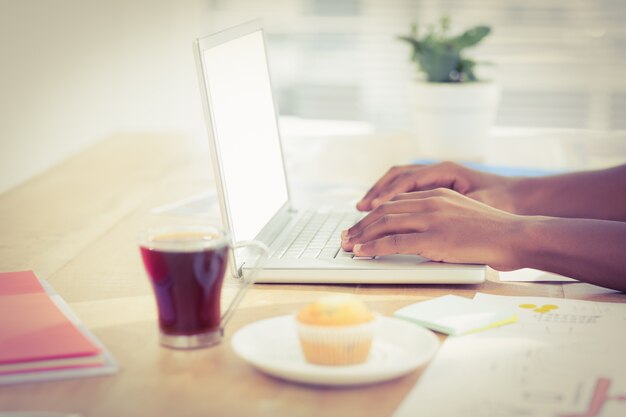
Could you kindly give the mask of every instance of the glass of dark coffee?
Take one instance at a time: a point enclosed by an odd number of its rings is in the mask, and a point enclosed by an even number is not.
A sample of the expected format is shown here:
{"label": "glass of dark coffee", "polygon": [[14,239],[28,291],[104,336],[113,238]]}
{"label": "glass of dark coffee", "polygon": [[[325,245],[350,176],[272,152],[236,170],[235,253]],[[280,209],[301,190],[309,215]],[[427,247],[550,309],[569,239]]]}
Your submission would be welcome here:
{"label": "glass of dark coffee", "polygon": [[223,336],[223,329],[245,292],[256,276],[254,272],[242,282],[238,292],[225,312],[221,314],[221,294],[230,250],[243,248],[256,254],[256,273],[268,255],[267,247],[261,242],[251,241],[233,245],[229,234],[216,227],[208,226],[174,226],[167,228],[151,229],[141,234],[139,239],[140,251],[146,271],[152,285],[157,305],[160,331],[160,343],[168,348],[191,349],[209,346],[219,343]]}

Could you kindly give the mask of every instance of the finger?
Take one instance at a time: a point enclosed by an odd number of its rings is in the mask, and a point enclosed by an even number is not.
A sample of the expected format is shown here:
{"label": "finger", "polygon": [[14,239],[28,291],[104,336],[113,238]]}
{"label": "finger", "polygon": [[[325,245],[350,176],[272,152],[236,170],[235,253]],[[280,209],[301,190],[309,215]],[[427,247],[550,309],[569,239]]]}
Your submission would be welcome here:
{"label": "finger", "polygon": [[390,200],[397,194],[413,191],[418,191],[429,190],[439,188],[447,188],[451,189],[462,188],[466,187],[459,183],[459,176],[458,178],[459,167],[457,164],[449,162],[443,162],[433,165],[414,166],[410,171],[404,171],[384,187],[378,191],[378,195],[372,198],[370,205],[373,209],[383,203]]}
{"label": "finger", "polygon": [[409,166],[399,166],[393,167],[386,172],[368,191],[365,195],[357,204],[357,209],[363,211],[368,211],[374,208],[371,205],[372,200],[378,196],[381,191],[385,189],[385,187],[396,179],[396,177],[413,168],[414,166],[407,165]]}
{"label": "finger", "polygon": [[371,202],[371,206],[373,209],[390,200],[397,194],[410,192],[415,190],[415,181],[413,178],[416,174],[413,172],[407,172],[395,178],[387,187],[380,191],[378,195],[373,198]]}
{"label": "finger", "polygon": [[342,234],[342,239],[347,239],[360,233],[368,226],[384,215],[406,213],[419,213],[429,209],[430,205],[428,199],[417,199],[413,200],[409,200],[388,202],[378,207],[369,213],[354,225],[346,230]]}
{"label": "finger", "polygon": [[399,214],[389,214],[381,217],[363,230],[361,233],[343,241],[342,244],[342,249],[346,251],[352,251],[354,245],[378,239],[385,236],[391,235],[412,233],[419,232],[423,232],[427,227],[427,219],[423,214],[405,213]]}
{"label": "finger", "polygon": [[415,200],[430,198],[435,197],[441,197],[452,196],[459,193],[455,191],[447,188],[437,188],[429,190],[401,193],[394,196],[390,201]]}
{"label": "finger", "polygon": [[410,233],[408,234],[398,234],[387,236],[360,244],[354,245],[354,252],[355,256],[365,256],[369,257],[374,256],[380,256],[396,254],[420,254],[420,249],[423,239],[423,234],[419,233]]}

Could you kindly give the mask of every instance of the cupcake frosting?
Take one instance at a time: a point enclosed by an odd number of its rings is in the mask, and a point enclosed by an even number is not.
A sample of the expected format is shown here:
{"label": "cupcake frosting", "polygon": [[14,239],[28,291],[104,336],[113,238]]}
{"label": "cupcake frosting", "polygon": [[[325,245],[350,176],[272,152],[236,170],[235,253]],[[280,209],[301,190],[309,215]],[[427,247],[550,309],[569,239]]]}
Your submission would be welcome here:
{"label": "cupcake frosting", "polygon": [[373,320],[374,316],[368,309],[364,303],[354,297],[345,295],[332,295],[323,297],[301,309],[297,316],[297,320],[303,324],[325,326],[339,326],[354,325],[369,322]]}

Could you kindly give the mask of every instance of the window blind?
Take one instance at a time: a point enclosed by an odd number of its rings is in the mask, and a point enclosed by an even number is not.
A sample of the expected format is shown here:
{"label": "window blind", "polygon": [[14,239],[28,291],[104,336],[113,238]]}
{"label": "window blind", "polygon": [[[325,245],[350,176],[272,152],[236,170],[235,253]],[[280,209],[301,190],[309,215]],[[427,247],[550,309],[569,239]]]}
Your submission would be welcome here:
{"label": "window blind", "polygon": [[619,0],[304,0],[297,1],[282,0],[212,0],[213,26],[218,29],[254,18],[262,18],[266,27],[273,82],[281,114],[310,118],[359,120],[371,122],[379,131],[411,130],[412,124],[413,81],[417,71],[409,59],[409,47],[395,39],[396,35],[408,33],[410,23],[416,20],[423,28],[446,14],[452,18],[452,31],[457,32],[478,24],[488,24],[494,31],[482,44],[467,53],[476,60],[491,63],[479,67],[478,74],[484,78],[494,78],[501,84],[503,92],[497,120],[497,125],[606,129],[626,129],[626,78],[622,75],[626,60],[626,2]]}

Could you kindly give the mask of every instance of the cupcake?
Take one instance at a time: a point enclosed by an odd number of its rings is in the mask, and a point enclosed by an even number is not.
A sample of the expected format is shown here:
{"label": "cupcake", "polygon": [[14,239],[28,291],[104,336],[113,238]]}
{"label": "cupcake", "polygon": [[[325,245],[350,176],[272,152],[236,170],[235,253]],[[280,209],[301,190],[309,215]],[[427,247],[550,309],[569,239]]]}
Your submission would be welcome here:
{"label": "cupcake", "polygon": [[340,295],[324,297],[306,306],[300,310],[296,317],[299,340],[306,360],[311,363],[321,365],[352,365],[362,363],[367,360],[371,347],[375,324],[375,316],[362,302],[351,296]]}

